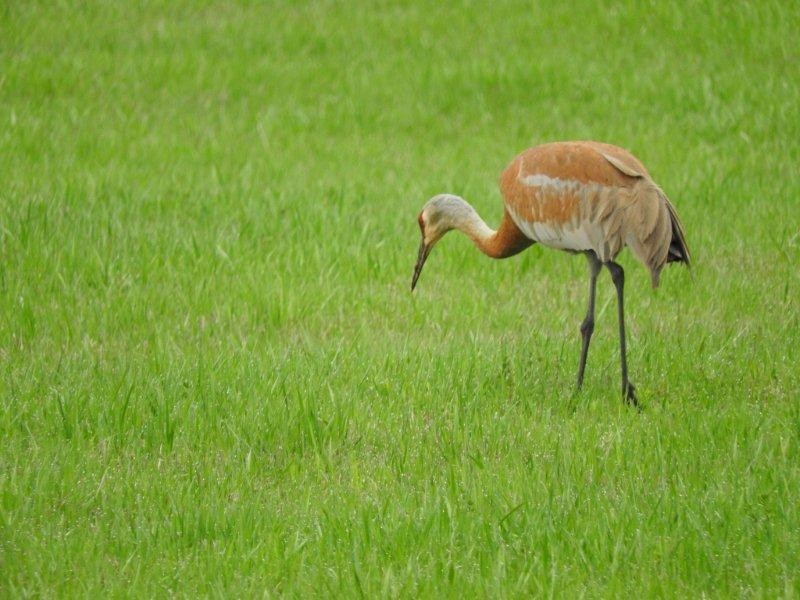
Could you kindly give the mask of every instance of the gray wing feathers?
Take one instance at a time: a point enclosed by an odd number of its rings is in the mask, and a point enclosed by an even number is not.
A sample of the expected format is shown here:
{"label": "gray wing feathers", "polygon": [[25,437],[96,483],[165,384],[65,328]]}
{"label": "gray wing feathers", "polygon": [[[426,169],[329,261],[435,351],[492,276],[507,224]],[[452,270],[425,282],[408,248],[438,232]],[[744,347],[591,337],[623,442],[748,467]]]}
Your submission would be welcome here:
{"label": "gray wing feathers", "polygon": [[[644,173],[606,152],[597,151],[614,167],[624,174],[638,179],[631,188],[630,203],[622,202],[616,205],[614,212],[626,212],[626,242],[641,261],[650,269],[653,287],[657,287],[661,270],[667,262],[682,262],[689,266],[690,256],[685,236],[685,232],[675,209],[661,189]],[[618,220],[610,215],[612,202],[597,207],[595,214],[598,219],[611,219],[607,233],[619,231]]]}
{"label": "gray wing feathers", "polygon": [[616,200],[614,188],[606,187],[600,187],[593,202],[592,220],[605,220],[614,209]]}
{"label": "gray wing feathers", "polygon": [[672,238],[672,219],[668,201],[662,191],[650,179],[642,178],[632,188],[633,200],[627,209],[626,230],[626,243],[641,262],[647,266],[651,273],[651,280],[653,287],[658,287],[660,272],[667,262]]}
{"label": "gray wing feathers", "polygon": [[615,157],[605,152],[598,151],[604,158],[616,168],[624,174],[633,177],[644,177],[644,174],[640,172],[632,166],[627,165]]}

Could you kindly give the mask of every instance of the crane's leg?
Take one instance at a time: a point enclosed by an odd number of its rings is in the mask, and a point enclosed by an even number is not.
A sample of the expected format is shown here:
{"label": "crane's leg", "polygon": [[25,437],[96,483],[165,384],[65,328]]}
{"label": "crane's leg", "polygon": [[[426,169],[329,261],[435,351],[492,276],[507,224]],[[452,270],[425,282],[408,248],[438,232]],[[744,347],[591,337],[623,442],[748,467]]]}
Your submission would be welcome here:
{"label": "crane's leg", "polygon": [[609,271],[617,292],[621,364],[622,386],[623,400],[635,406],[639,405],[634,388],[628,379],[626,356],[626,343],[624,319],[623,291],[624,285],[624,272],[621,266],[613,261],[604,263]]}
{"label": "crane's leg", "polygon": [[594,329],[594,323],[596,288],[597,278],[602,266],[602,264],[594,252],[590,251],[585,254],[588,262],[590,280],[589,283],[589,299],[587,313],[585,318],[580,326],[580,330],[582,337],[582,346],[579,366],[577,378],[577,389],[579,390],[582,386],[586,364],[590,340]]}

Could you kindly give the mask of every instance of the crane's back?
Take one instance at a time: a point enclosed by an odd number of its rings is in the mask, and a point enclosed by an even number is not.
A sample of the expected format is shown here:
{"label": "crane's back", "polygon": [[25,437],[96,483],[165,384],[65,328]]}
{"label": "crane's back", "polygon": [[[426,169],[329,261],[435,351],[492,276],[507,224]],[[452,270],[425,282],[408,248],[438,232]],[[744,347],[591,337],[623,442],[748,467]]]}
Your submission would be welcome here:
{"label": "crane's back", "polygon": [[650,271],[654,287],[658,285],[660,271],[667,262],[674,260],[689,263],[689,255],[682,226],[673,207],[639,160],[622,148],[596,142],[559,142],[539,146],[526,150],[516,157],[501,175],[500,185],[508,214],[527,237],[548,246],[569,251],[594,251],[602,262],[612,261],[626,244]]}

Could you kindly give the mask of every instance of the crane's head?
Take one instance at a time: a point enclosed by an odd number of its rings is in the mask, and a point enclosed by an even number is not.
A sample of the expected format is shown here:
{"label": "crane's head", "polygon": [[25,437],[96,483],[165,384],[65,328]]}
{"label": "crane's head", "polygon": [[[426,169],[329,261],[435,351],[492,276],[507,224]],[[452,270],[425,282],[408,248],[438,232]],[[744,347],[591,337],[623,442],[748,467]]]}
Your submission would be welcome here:
{"label": "crane's head", "polygon": [[449,194],[440,194],[428,200],[419,214],[418,221],[422,237],[412,280],[411,289],[413,291],[432,247],[449,231],[455,227],[458,221],[470,208],[462,198]]}

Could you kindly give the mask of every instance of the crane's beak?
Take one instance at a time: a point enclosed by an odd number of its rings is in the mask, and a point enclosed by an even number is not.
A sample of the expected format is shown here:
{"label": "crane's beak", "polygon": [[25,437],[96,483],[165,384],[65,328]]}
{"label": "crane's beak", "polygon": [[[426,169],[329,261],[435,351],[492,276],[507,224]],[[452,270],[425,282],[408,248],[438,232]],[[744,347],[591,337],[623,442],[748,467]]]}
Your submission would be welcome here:
{"label": "crane's beak", "polygon": [[419,247],[418,256],[413,275],[411,286],[411,291],[413,291],[420,275],[424,264],[430,252],[431,246],[426,245],[423,237]]}

